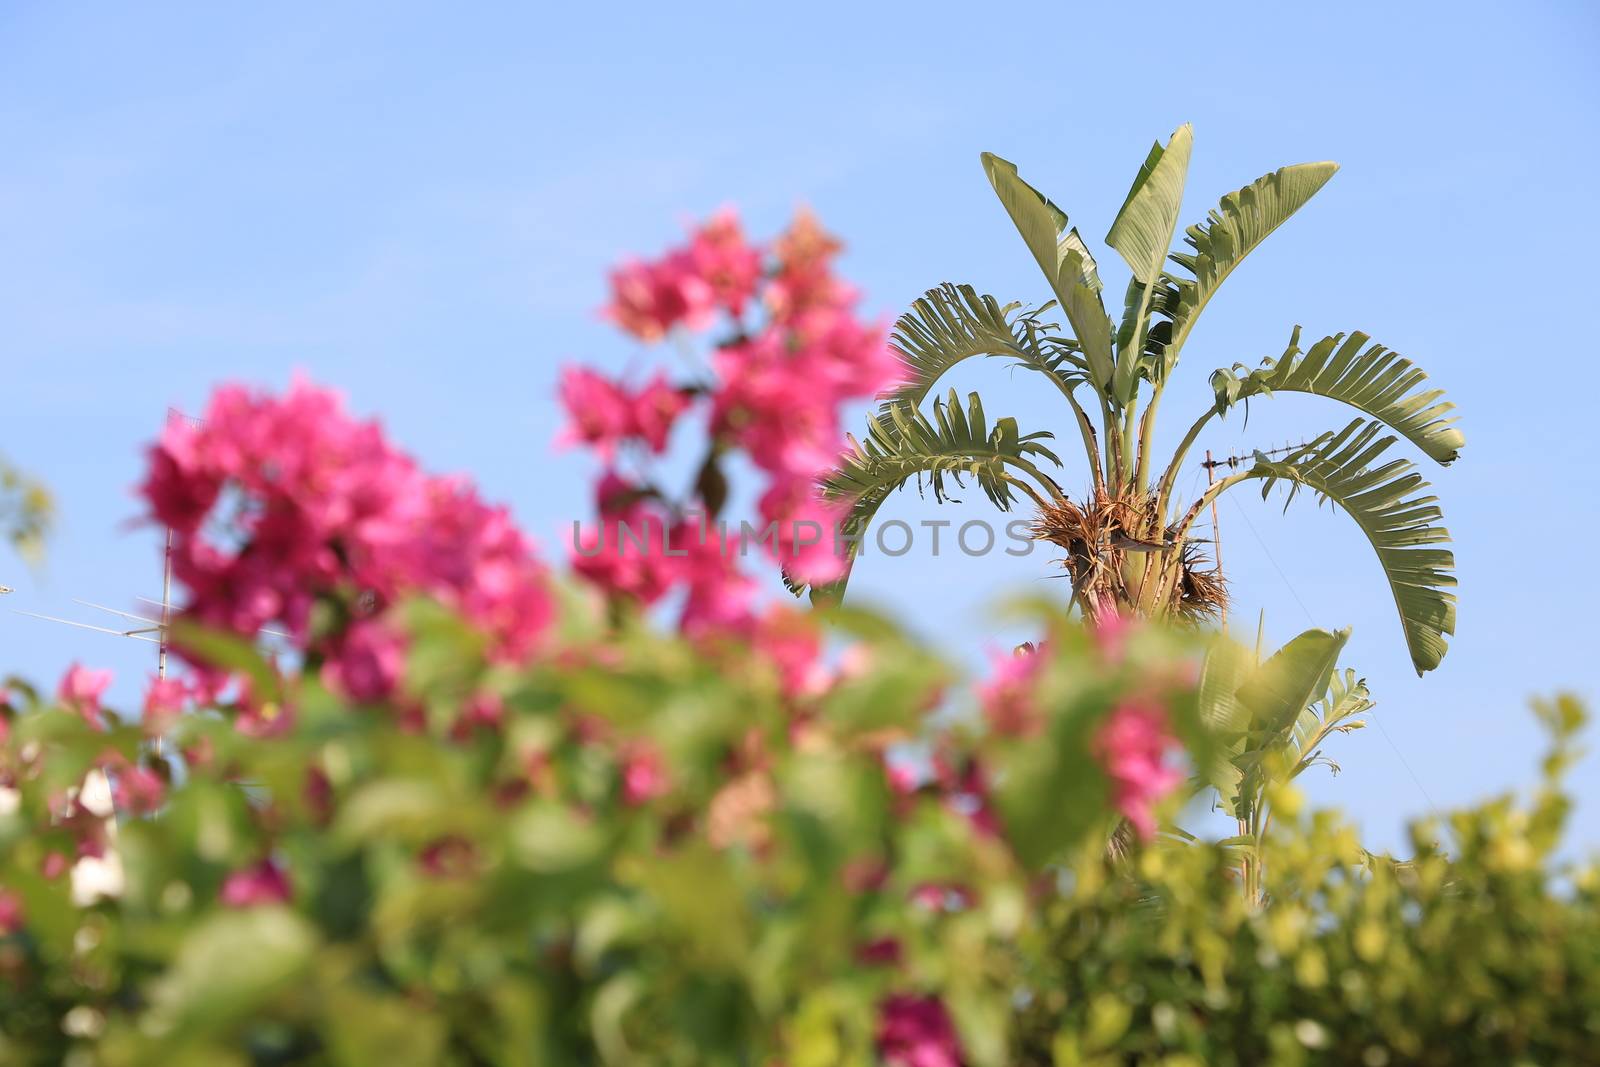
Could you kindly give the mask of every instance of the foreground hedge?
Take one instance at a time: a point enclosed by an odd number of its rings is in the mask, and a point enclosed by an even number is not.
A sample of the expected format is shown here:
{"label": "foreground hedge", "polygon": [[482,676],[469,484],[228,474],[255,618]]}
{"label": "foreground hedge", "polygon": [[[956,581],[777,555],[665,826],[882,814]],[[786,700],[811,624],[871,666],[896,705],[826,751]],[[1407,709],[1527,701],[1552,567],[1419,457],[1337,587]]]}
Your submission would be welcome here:
{"label": "foreground hedge", "polygon": [[[1188,841],[1169,831],[1144,844],[1121,823],[1097,731],[1132,700],[1159,707],[1205,768],[1216,756],[1194,710],[1192,645],[1156,632],[1133,632],[1109,647],[1055,620],[1029,693],[1042,719],[1028,732],[927,723],[928,710],[955,702],[947,667],[887,624],[841,615],[826,638],[852,647],[818,685],[789,685],[773,643],[691,642],[565,608],[546,655],[520,669],[493,663],[479,633],[425,603],[403,609],[408,646],[402,701],[358,706],[308,672],[276,672],[241,644],[212,643],[210,658],[257,681],[247,733],[229,702],[177,721],[157,757],[144,728],[86,706],[82,686],[44,700],[14,682],[3,759],[9,799],[0,818],[0,1031],[3,1062],[94,1064],[872,1064],[1585,1063],[1600,1049],[1600,938],[1594,870],[1562,871],[1551,860],[1567,805],[1556,786],[1582,715],[1571,700],[1541,707],[1555,740],[1544,789],[1528,808],[1502,800],[1414,830],[1415,856],[1403,863],[1370,856],[1331,812],[1300,812],[1291,788],[1273,786],[1275,823],[1259,847],[1266,892],[1257,906],[1240,891],[1236,844]],[[106,768],[124,816],[109,842],[79,787],[92,767]],[[799,644],[823,640],[814,618],[783,616],[781,632]]]}

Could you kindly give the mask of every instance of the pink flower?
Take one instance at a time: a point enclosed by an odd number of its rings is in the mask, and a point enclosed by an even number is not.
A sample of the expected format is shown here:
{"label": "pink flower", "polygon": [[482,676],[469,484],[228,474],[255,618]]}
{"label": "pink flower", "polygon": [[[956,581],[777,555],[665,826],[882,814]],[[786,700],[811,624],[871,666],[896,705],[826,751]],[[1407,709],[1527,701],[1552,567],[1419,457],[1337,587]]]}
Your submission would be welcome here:
{"label": "pink flower", "polygon": [[11,890],[0,889],[0,934],[17,934],[24,927],[24,907],[21,897]]}
{"label": "pink flower", "polygon": [[405,643],[382,624],[363,620],[352,624],[340,638],[336,651],[323,667],[323,676],[330,686],[351,700],[361,703],[374,703],[386,699],[393,691],[405,667]]}
{"label": "pink flower", "polygon": [[717,302],[736,317],[741,315],[745,304],[753,294],[762,276],[762,263],[760,250],[748,244],[743,234],[737,215],[731,208],[724,208],[715,214],[694,233],[688,255],[696,273],[709,287]]}
{"label": "pink flower", "polygon": [[838,240],[823,230],[809,211],[801,210],[790,227],[775,243],[774,250],[778,264],[777,276],[767,290],[766,301],[775,319],[787,321],[818,309],[847,308],[856,301],[856,292],[832,274],[832,261],[843,247]]}
{"label": "pink flower", "polygon": [[645,342],[658,341],[679,324],[698,329],[708,324],[713,314],[717,292],[700,273],[693,256],[688,251],[679,251],[653,263],[632,260],[625,262],[611,273],[612,299],[601,313],[628,333]]}
{"label": "pink flower", "polygon": [[91,670],[73,662],[60,682],[57,698],[60,703],[76,711],[92,726],[101,727],[101,698],[113,679],[113,673],[109,670]]}
{"label": "pink flower", "polygon": [[756,465],[769,474],[810,482],[835,464],[844,445],[837,408],[841,399],[832,382],[800,354],[793,353],[782,331],[770,329],[751,339],[720,349],[712,359],[720,384],[712,399],[712,430],[745,450]]}
{"label": "pink flower", "polygon": [[1113,805],[1146,841],[1155,833],[1154,805],[1174,789],[1182,779],[1182,772],[1163,763],[1167,751],[1178,746],[1168,727],[1166,714],[1159,705],[1132,699],[1115,708],[1096,734],[1092,748],[1111,784]]}
{"label": "pink flower", "polygon": [[[552,614],[546,572],[504,509],[487,505],[462,479],[430,477],[386,441],[377,424],[352,420],[336,395],[298,381],[281,397],[228,386],[216,390],[201,423],[170,422],[152,453],[151,471],[143,489],[154,517],[173,527],[173,572],[189,592],[184,618],[250,638],[268,625],[286,630],[297,650],[322,653],[353,693],[377,694],[394,673],[394,651],[378,631],[353,635],[349,642],[312,637],[311,610],[320,598],[342,600],[359,619],[376,621],[394,602],[415,593],[439,599],[488,633],[496,658],[520,658],[532,652]],[[192,655],[206,693],[221,690],[228,680]]]}
{"label": "pink flower", "polygon": [[610,595],[624,597],[647,607],[663,597],[681,576],[677,558],[666,555],[667,518],[659,509],[647,503],[635,488],[608,471],[597,487],[599,523],[576,533],[570,563],[576,573]]}
{"label": "pink flower", "polygon": [[946,1008],[938,997],[895,993],[880,1004],[876,1039],[878,1055],[888,1067],[961,1067],[962,1055],[959,1039]]}
{"label": "pink flower", "polygon": [[117,810],[141,816],[151,814],[161,806],[165,792],[165,782],[151,769],[137,766],[128,768],[117,774],[113,791],[114,805]]}
{"label": "pink flower", "polygon": [[1034,694],[1034,688],[1045,658],[1032,648],[1020,649],[1010,653],[992,653],[992,676],[978,688],[985,718],[996,733],[1007,736],[1022,737],[1037,733],[1042,724],[1042,711]]}
{"label": "pink flower", "polygon": [[222,885],[219,899],[226,907],[241,908],[288,902],[292,896],[292,890],[286,873],[270,859],[265,859],[254,865],[234,872],[227,876]]}
{"label": "pink flower", "polygon": [[652,452],[659,454],[665,450],[669,434],[676,420],[691,405],[691,399],[683,390],[671,385],[664,375],[658,372],[643,388],[629,397],[629,417],[630,433],[644,441]]}
{"label": "pink flower", "polygon": [[776,670],[784,695],[792,699],[816,694],[827,686],[828,672],[820,660],[822,649],[821,635],[808,615],[781,608],[767,612],[753,635],[753,646],[756,653]]}
{"label": "pink flower", "polygon": [[620,384],[588,368],[570,366],[563,368],[558,389],[560,399],[570,422],[557,439],[562,443],[582,443],[594,448],[606,462],[611,459],[617,445],[634,433],[635,422],[632,399]]}
{"label": "pink flower", "polygon": [[627,806],[638,806],[665,794],[668,788],[668,778],[658,752],[651,747],[637,746],[625,756],[622,769],[622,799]]}
{"label": "pink flower", "polygon": [[770,552],[791,578],[804,584],[825,584],[839,579],[848,570],[849,560],[839,533],[850,511],[848,503],[822,501],[808,482],[785,480],[774,484],[761,498],[759,509],[763,521],[776,524],[776,534]]}
{"label": "pink flower", "polygon": [[756,589],[750,578],[739,570],[737,545],[701,516],[697,515],[685,519],[670,531],[667,544],[671,552],[684,554],[676,561],[688,590],[680,620],[680,629],[692,635],[748,629],[755,622],[752,607]]}
{"label": "pink flower", "polygon": [[882,937],[859,945],[855,954],[857,962],[865,966],[894,966],[901,962],[903,953],[900,941],[892,937]]}

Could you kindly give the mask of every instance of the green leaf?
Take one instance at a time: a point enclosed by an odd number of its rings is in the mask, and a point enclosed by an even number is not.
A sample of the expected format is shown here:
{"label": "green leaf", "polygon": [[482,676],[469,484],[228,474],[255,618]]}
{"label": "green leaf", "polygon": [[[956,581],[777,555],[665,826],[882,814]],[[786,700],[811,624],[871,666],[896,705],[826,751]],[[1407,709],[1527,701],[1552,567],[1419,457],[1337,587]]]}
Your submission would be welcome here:
{"label": "green leaf", "polygon": [[1112,373],[1111,324],[1099,295],[1102,287],[1094,259],[1075,229],[1070,228],[1067,215],[1020,177],[1014,164],[990,153],[983,153],[982,161],[992,186],[1044,273],[1073,330],[1094,384],[1103,391],[1109,385]]}
{"label": "green leaf", "polygon": [[1240,367],[1213,373],[1212,383],[1220,413],[1242,400],[1278,392],[1306,393],[1344,402],[1399,432],[1435,461],[1446,465],[1457,458],[1465,440],[1450,413],[1455,409],[1440,389],[1421,389],[1428,377],[1418,366],[1379,344],[1370,344],[1366,333],[1336,334],[1322,338],[1303,354],[1298,347],[1300,329],[1296,326],[1287,349],[1279,360],[1265,359],[1261,367],[1239,378]]}
{"label": "green leaf", "polygon": [[[948,482],[962,488],[969,476],[999,510],[1008,511],[1015,497],[1013,469],[1029,476],[1042,488],[1055,485],[1033,461],[1038,458],[1059,466],[1059,458],[1042,442],[1052,437],[1047,431],[1021,435],[1014,418],[1000,418],[990,428],[976,392],[969,394],[967,413],[963,413],[958,394],[952,389],[944,401],[935,401],[933,420],[907,403],[890,405],[871,419],[864,441],[849,436],[851,451],[844,457],[841,466],[824,479],[822,489],[825,499],[852,501],[842,532],[847,539],[864,536],[874,515],[893,492],[914,478],[921,491],[924,480],[941,503],[949,493]],[[836,600],[842,596],[849,576],[813,593],[813,599]],[[853,561],[857,547],[850,545],[850,556]]]}
{"label": "green leaf", "polygon": [[276,670],[250,641],[235,634],[203,626],[187,619],[177,618],[172,623],[173,640],[190,654],[219,669],[245,675],[249,680],[253,697],[259,701],[281,703],[281,683]]}
{"label": "green leaf", "polygon": [[202,921],[188,933],[166,973],[152,986],[150,1016],[145,1026],[158,1035],[191,1031],[221,1033],[238,1020],[256,1014],[281,993],[295,985],[310,963],[317,943],[316,931],[303,919],[287,908],[272,906],[220,912]]}
{"label": "green leaf", "polygon": [[1336,632],[1319,629],[1306,630],[1280,649],[1254,672],[1237,692],[1237,700],[1249,713],[1248,728],[1251,733],[1268,740],[1287,734],[1303,712],[1327,690],[1338,657],[1352,632],[1347,628]]}
{"label": "green leaf", "polygon": [[1140,170],[1106,238],[1106,243],[1118,251],[1140,284],[1148,286],[1155,282],[1168,255],[1180,210],[1192,143],[1192,127],[1186,123],[1175,131],[1165,148],[1155,144]]}
{"label": "green leaf", "polygon": [[1443,517],[1433,495],[1418,495],[1428,487],[1409,460],[1397,459],[1380,462],[1383,452],[1397,439],[1391,436],[1380,438],[1381,424],[1357,418],[1340,432],[1323,434],[1310,444],[1276,460],[1258,453],[1245,477],[1264,480],[1263,497],[1279,482],[1289,485],[1289,501],[1302,485],[1346,510],[1362,529],[1377,553],[1395,599],[1413,664],[1420,674],[1437,667],[1446,651],[1445,635],[1453,634],[1455,622],[1454,559],[1450,550],[1436,547],[1449,541],[1448,531],[1436,523]]}
{"label": "green leaf", "polygon": [[1220,285],[1243,259],[1322,188],[1339,168],[1334,162],[1316,162],[1285,167],[1266,175],[1247,186],[1223,197],[1217,210],[1210,212],[1206,221],[1186,229],[1185,241],[1194,252],[1172,254],[1172,260],[1191,274],[1192,279],[1171,278],[1176,290],[1163,303],[1162,312],[1173,321],[1170,355],[1174,360],[1202,310]]}
{"label": "green leaf", "polygon": [[890,341],[903,366],[902,384],[884,397],[883,411],[898,404],[918,405],[941,377],[959,363],[976,356],[1006,357],[1049,377],[1068,391],[1086,377],[1088,367],[1075,342],[1049,335],[1049,326],[1038,319],[1039,312],[1013,314],[1021,305],[1014,303],[1001,306],[993,296],[979,295],[971,286],[946,283],[925,293],[896,323]]}
{"label": "green leaf", "polygon": [[1192,129],[1187,123],[1174,132],[1166,147],[1153,146],[1105,240],[1126,260],[1134,275],[1126,297],[1124,319],[1117,333],[1118,350],[1111,382],[1111,397],[1120,408],[1132,403],[1142,371],[1149,376],[1147,355],[1165,351],[1165,341],[1154,326],[1147,326],[1159,284],[1164,280],[1162,266],[1168,256],[1182,200],[1192,142]]}

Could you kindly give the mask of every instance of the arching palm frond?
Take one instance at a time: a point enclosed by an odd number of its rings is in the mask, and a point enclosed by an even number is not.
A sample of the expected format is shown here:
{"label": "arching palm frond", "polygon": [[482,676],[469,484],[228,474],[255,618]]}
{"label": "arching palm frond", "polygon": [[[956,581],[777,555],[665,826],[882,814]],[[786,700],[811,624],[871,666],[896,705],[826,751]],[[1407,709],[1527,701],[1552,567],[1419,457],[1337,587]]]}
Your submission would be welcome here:
{"label": "arching palm frond", "polygon": [[1041,311],[1017,313],[1020,303],[1000,304],[994,297],[977,293],[971,286],[946,283],[927,291],[894,325],[890,346],[898,354],[903,368],[903,383],[884,397],[883,412],[901,404],[918,405],[943,375],[965,360],[977,356],[1008,357],[1053,379],[1066,392],[1085,379],[1088,369],[1075,342],[1051,335],[1051,325],[1040,321]]}
{"label": "arching palm frond", "polygon": [[1276,460],[1258,453],[1251,469],[1217,484],[1222,487],[1243,479],[1262,479],[1264,499],[1280,483],[1288,485],[1288,503],[1302,486],[1344,509],[1362,529],[1378,556],[1394,596],[1412,661],[1419,675],[1438,666],[1447,648],[1445,636],[1455,632],[1454,555],[1439,546],[1450,540],[1434,496],[1421,494],[1428,486],[1408,459],[1380,459],[1396,437],[1380,436],[1382,425],[1358,418],[1336,433],[1325,433],[1306,446]]}
{"label": "arching palm frond", "polygon": [[[826,499],[851,502],[841,533],[848,539],[851,560],[878,509],[898,489],[915,478],[919,489],[929,488],[940,502],[948,496],[948,481],[962,488],[969,477],[1001,511],[1009,510],[1019,490],[1041,502],[1044,498],[1018,475],[1026,475],[1043,492],[1054,492],[1054,482],[1035,464],[1038,459],[1060,466],[1058,458],[1043,442],[1053,437],[1047,432],[1020,434],[1015,418],[1000,418],[990,427],[977,393],[970,393],[964,409],[954,389],[943,401],[935,400],[933,419],[909,404],[895,404],[871,418],[865,439],[850,438],[851,450],[837,469],[823,480],[822,491]],[[813,599],[842,597],[849,572],[839,582],[813,591]]]}
{"label": "arching palm frond", "polygon": [[1174,253],[1169,258],[1191,276],[1167,275],[1174,290],[1159,302],[1158,311],[1171,322],[1171,341],[1167,348],[1168,371],[1202,311],[1221,284],[1253,249],[1304,205],[1338,171],[1337,163],[1319,162],[1283,167],[1222,198],[1219,208],[1208,213],[1207,221],[1187,228],[1184,240],[1194,251]]}
{"label": "arching palm frond", "polygon": [[1244,366],[1215,371],[1211,378],[1219,413],[1242,400],[1287,390],[1330,398],[1351,405],[1403,435],[1437,463],[1448,464],[1457,458],[1465,440],[1450,413],[1455,409],[1440,389],[1421,389],[1428,376],[1415,364],[1358,332],[1326,336],[1303,353],[1298,347],[1300,331],[1297,326],[1282,358],[1265,360],[1260,368],[1239,375]]}

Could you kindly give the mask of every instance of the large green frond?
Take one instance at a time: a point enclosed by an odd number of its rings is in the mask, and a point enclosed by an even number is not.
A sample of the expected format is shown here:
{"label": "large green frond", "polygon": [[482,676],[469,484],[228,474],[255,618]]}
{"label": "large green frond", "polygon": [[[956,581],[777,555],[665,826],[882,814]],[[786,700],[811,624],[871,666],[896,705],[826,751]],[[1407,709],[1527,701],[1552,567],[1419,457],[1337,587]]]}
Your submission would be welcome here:
{"label": "large green frond", "polygon": [[1086,377],[1087,367],[1075,343],[1051,334],[1052,325],[1041,321],[1038,312],[1017,313],[1020,303],[1001,305],[994,297],[977,293],[971,286],[946,283],[925,293],[895,324],[890,343],[903,365],[903,383],[884,397],[883,411],[902,404],[918,405],[941,377],[959,363],[976,356],[1007,357],[1048,376],[1067,392]]}
{"label": "large green frond", "polygon": [[1192,144],[1192,127],[1185,123],[1176,130],[1165,147],[1155,145],[1140,170],[1123,205],[1106,237],[1106,243],[1119,252],[1139,283],[1149,286],[1158,276],[1169,253],[1181,204]]}
{"label": "large green frond", "polygon": [[1357,418],[1340,432],[1323,434],[1311,443],[1277,460],[1257,453],[1253,467],[1242,476],[1264,480],[1263,497],[1280,483],[1288,485],[1290,501],[1302,485],[1347,511],[1365,533],[1378,556],[1394,596],[1413,663],[1420,674],[1439,665],[1455,627],[1454,558],[1450,550],[1439,547],[1450,540],[1434,496],[1421,494],[1428,486],[1408,459],[1381,460],[1384,452],[1397,438],[1380,436],[1381,424]]}
{"label": "large green frond", "polygon": [[981,158],[992,187],[1050,283],[1057,300],[1069,322],[1094,384],[1103,391],[1111,381],[1113,364],[1111,323],[1100,297],[1101,284],[1094,259],[1075,229],[1070,226],[1067,215],[1020,177],[1014,164],[990,153],[983,153]]}
{"label": "large green frond", "polygon": [[1217,734],[1222,755],[1210,776],[1225,806],[1236,818],[1247,819],[1261,799],[1268,780],[1290,780],[1315,762],[1330,762],[1320,756],[1320,746],[1330,734],[1359,728],[1362,723],[1349,720],[1372,706],[1364,683],[1347,670],[1341,676],[1335,665],[1350,636],[1349,629],[1334,631],[1311,629],[1297,636],[1261,664],[1249,649],[1227,637],[1219,637],[1209,649],[1201,672],[1200,715]]}
{"label": "large green frond", "polygon": [[[1053,436],[1046,432],[1020,434],[1015,418],[999,418],[990,426],[977,392],[969,394],[965,407],[953,389],[943,401],[936,400],[932,418],[907,403],[894,404],[872,417],[864,439],[850,438],[851,448],[837,469],[821,483],[826,499],[850,502],[850,510],[842,526],[853,559],[859,542],[879,508],[895,491],[914,479],[919,491],[931,490],[938,501],[948,497],[951,483],[963,489],[968,478],[1001,510],[1010,510],[1022,483],[1019,472],[1048,493],[1055,483],[1035,464],[1041,460],[1059,466],[1058,457],[1043,443]],[[827,589],[814,591],[814,598],[836,598],[842,595],[849,575]]]}
{"label": "large green frond", "polygon": [[1241,375],[1242,367],[1214,372],[1211,378],[1219,412],[1249,397],[1283,391],[1300,392],[1329,398],[1351,405],[1403,435],[1437,463],[1450,464],[1465,444],[1463,434],[1455,427],[1454,404],[1444,399],[1443,389],[1422,389],[1428,377],[1417,365],[1379,344],[1368,344],[1370,337],[1360,332],[1327,336],[1302,353],[1298,346],[1300,331],[1297,326],[1282,358],[1265,360],[1260,368]]}
{"label": "large green frond", "polygon": [[1188,279],[1172,276],[1169,282],[1176,288],[1157,303],[1157,310],[1173,322],[1171,352],[1176,355],[1210,297],[1243,259],[1312,197],[1337,172],[1337,165],[1329,161],[1285,166],[1222,198],[1218,209],[1209,212],[1207,221],[1187,228],[1185,240],[1193,252],[1175,253],[1170,258],[1192,276]]}
{"label": "large green frond", "polygon": [[1181,205],[1192,144],[1192,129],[1187,123],[1176,130],[1165,147],[1155,144],[1140,170],[1105,240],[1127,261],[1133,275],[1126,295],[1124,316],[1117,332],[1117,349],[1111,391],[1113,400],[1123,408],[1133,400],[1140,376],[1153,377],[1148,367],[1150,353],[1158,355],[1166,349],[1166,325],[1158,330],[1152,314],[1167,279],[1162,267],[1168,257]]}

